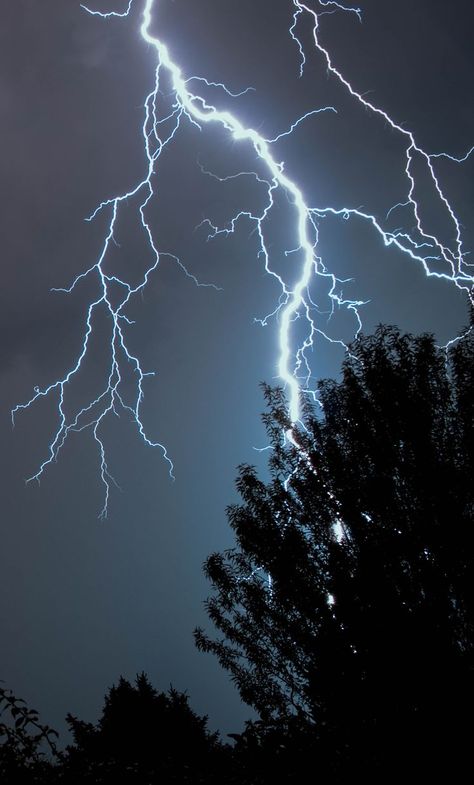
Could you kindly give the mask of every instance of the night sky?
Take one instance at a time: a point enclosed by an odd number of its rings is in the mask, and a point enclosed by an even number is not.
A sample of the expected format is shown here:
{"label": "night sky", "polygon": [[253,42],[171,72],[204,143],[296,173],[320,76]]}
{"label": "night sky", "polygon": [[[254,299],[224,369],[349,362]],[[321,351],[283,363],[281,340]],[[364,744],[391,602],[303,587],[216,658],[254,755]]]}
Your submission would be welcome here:
{"label": "night sky", "polygon": [[[129,417],[110,417],[103,431],[111,470],[121,490],[112,489],[107,520],[97,519],[103,503],[97,448],[88,432],[73,434],[39,485],[24,482],[44,460],[58,420],[54,397],[40,401],[11,425],[10,409],[67,372],[80,350],[92,284],[86,280],[69,295],[49,291],[66,285],[95,262],[106,230],[105,214],[91,224],[84,221],[100,201],[128,190],[143,177],[146,163],[141,132],[144,98],[153,87],[155,54],[139,37],[140,0],[128,19],[102,19],[84,13],[78,0],[19,0],[2,4],[0,31],[1,197],[2,256],[0,397],[2,505],[1,515],[0,678],[39,711],[45,722],[62,730],[67,711],[94,722],[105,691],[121,675],[131,679],[144,669],[158,689],[188,690],[194,710],[210,715],[210,727],[235,732],[251,714],[215,661],[195,650],[191,632],[197,624],[209,628],[202,603],[210,591],[201,570],[207,554],[233,545],[224,508],[235,500],[236,465],[247,461],[265,468],[265,434],[259,418],[264,406],[259,381],[277,382],[277,321],[263,328],[255,321],[274,309],[279,290],[264,272],[254,225],[244,219],[233,236],[208,241],[205,227],[195,228],[207,217],[224,226],[239,209],[258,209],[260,194],[249,181],[219,182],[202,174],[199,165],[223,177],[255,166],[247,148],[217,129],[198,130],[185,123],[161,161],[151,213],[160,248],[177,255],[198,280],[223,288],[199,288],[167,257],[130,308],[130,344],[147,370],[157,371],[144,384],[143,422],[150,436],[166,445],[175,465],[174,483],[160,452],[144,445]],[[406,193],[401,137],[354,102],[327,72],[321,57],[311,52],[310,27],[300,24],[309,62],[300,80],[298,49],[290,37],[291,0],[155,0],[153,27],[185,74],[221,81],[237,92],[251,85],[255,90],[233,100],[219,90],[205,94],[266,136],[272,138],[309,110],[330,104],[338,110],[311,117],[275,146],[275,154],[311,204],[362,207],[382,218]],[[362,0],[363,24],[354,14],[334,13],[321,16],[321,40],[352,85],[414,133],[424,150],[463,156],[474,142],[472,29],[474,20],[471,0]],[[368,226],[328,218],[321,222],[320,249],[329,268],[341,278],[351,278],[344,292],[353,299],[370,301],[361,311],[365,333],[382,321],[415,332],[434,331],[442,343],[453,337],[467,321],[466,299],[453,285],[425,277],[421,267],[384,244]],[[473,245],[474,154],[462,164],[439,160],[437,172],[463,226],[466,251]],[[148,251],[136,224],[136,203],[126,207],[116,232],[112,263],[116,271],[142,270]],[[76,405],[104,379],[109,323],[97,321],[94,346],[70,399]],[[269,230],[276,268],[289,271],[294,233],[283,201]],[[339,348],[319,341],[310,359],[314,379],[336,374],[344,352]],[[452,245],[452,231],[434,203],[422,174],[419,193],[426,220]],[[349,341],[356,322],[342,308],[325,327],[334,338]],[[125,0],[97,0],[94,8],[124,10]]]}

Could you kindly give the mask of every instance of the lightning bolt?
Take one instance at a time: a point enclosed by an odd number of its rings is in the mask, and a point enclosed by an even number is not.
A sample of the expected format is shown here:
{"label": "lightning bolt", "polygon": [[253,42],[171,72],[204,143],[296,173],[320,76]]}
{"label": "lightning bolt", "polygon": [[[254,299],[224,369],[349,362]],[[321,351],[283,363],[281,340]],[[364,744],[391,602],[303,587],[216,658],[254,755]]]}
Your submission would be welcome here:
{"label": "lightning bolt", "polygon": [[[209,219],[204,220],[209,239],[233,233],[243,219],[254,224],[265,273],[279,285],[280,295],[272,312],[258,321],[265,326],[271,319],[278,323],[278,374],[287,391],[290,422],[299,422],[301,392],[314,393],[310,386],[311,370],[308,354],[318,336],[341,345],[316,323],[317,307],[311,295],[312,286],[323,278],[328,291],[329,313],[342,306],[350,310],[356,335],[362,326],[359,309],[363,302],[347,299],[339,292],[344,281],[338,279],[318,253],[319,226],[327,215],[346,221],[352,220],[369,224],[385,247],[393,246],[421,266],[427,276],[445,280],[470,294],[474,279],[465,260],[460,222],[442,189],[434,164],[440,156],[462,164],[470,156],[474,148],[458,158],[445,152],[430,154],[420,147],[413,135],[355,89],[334,64],[319,38],[320,17],[333,12],[351,13],[361,19],[361,10],[332,0],[317,0],[318,11],[299,0],[289,0],[291,22],[288,32],[300,55],[300,76],[304,73],[306,55],[299,29],[309,20],[314,46],[329,73],[351,97],[406,141],[403,168],[407,191],[383,219],[352,205],[310,205],[296,182],[285,171],[284,162],[277,157],[278,142],[321,112],[338,112],[334,106],[316,107],[295,120],[288,128],[269,138],[242,123],[234,114],[215,105],[196,90],[201,85],[237,98],[253,88],[233,93],[222,83],[195,75],[185,76],[172,58],[165,43],[151,33],[153,15],[159,0],[143,0],[140,30],[141,38],[155,54],[154,81],[143,105],[143,143],[147,164],[146,170],[129,191],[103,200],[86,220],[93,221],[101,212],[109,215],[99,258],[67,286],[54,291],[71,293],[81,281],[94,279],[99,291],[86,308],[82,348],[66,375],[44,388],[37,387],[29,400],[12,409],[12,423],[17,415],[43,398],[57,396],[58,426],[43,462],[28,481],[39,481],[47,468],[56,460],[70,434],[90,430],[97,447],[104,498],[101,515],[106,517],[113,478],[109,470],[103,432],[104,421],[112,416],[129,415],[146,445],[160,449],[173,476],[173,464],[164,445],[146,435],[141,412],[146,378],[154,373],[143,370],[140,360],[130,349],[126,331],[133,323],[127,315],[127,306],[143,291],[165,257],[169,259],[198,286],[218,286],[200,282],[175,254],[160,249],[150,226],[147,209],[155,193],[154,181],[160,157],[186,123],[204,132],[205,126],[218,126],[237,142],[251,145],[258,165],[254,170],[220,176],[201,167],[202,172],[222,182],[242,178],[253,180],[265,199],[261,211],[243,210],[233,216],[225,226],[218,226]],[[134,198],[139,200],[137,214],[149,247],[151,262],[139,282],[135,284],[108,271],[107,263],[124,204]],[[83,367],[98,326],[94,324],[103,311],[111,319],[110,361],[101,393],[70,415],[66,403],[67,395]],[[291,208],[297,245],[285,253],[298,261],[297,281],[290,284],[272,265],[267,225],[279,195],[284,193]],[[454,230],[453,247],[449,247],[424,225],[416,195],[415,160],[422,163],[437,198]],[[388,230],[385,225],[394,210],[410,212],[412,229]],[[83,11],[104,20],[129,17],[137,0],[130,0],[124,11],[101,12],[82,5]],[[132,366],[135,382],[133,398],[127,398],[124,389],[125,369]],[[167,110],[159,112],[168,91],[161,90],[162,80],[172,87]],[[293,325],[298,321],[303,334],[294,346]]]}

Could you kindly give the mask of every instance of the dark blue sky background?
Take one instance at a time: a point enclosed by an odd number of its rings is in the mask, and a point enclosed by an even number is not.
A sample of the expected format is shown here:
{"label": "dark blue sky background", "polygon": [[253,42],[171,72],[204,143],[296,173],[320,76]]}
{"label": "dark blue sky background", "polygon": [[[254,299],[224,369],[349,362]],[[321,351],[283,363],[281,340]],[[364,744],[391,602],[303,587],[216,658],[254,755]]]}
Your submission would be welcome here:
{"label": "dark blue sky background", "polygon": [[[223,176],[250,167],[246,151],[221,132],[184,128],[162,163],[152,218],[162,249],[178,254],[191,272],[224,288],[222,292],[196,287],[167,259],[129,313],[138,321],[129,340],[155,377],[147,381],[143,419],[150,435],[166,444],[175,463],[176,482],[170,482],[162,457],[141,444],[131,423],[116,419],[105,429],[112,471],[123,491],[113,491],[107,521],[96,519],[103,502],[96,451],[88,433],[74,437],[38,486],[23,483],[44,459],[55,422],[53,401],[44,401],[19,417],[12,431],[10,408],[63,374],[79,351],[89,286],[86,282],[71,295],[50,293],[89,266],[99,250],[105,225],[101,217],[93,225],[82,221],[101,200],[126,190],[143,175],[145,164],[141,133],[143,99],[153,84],[154,52],[145,46],[138,33],[138,11],[127,20],[104,20],[85,14],[76,0],[15,0],[0,11],[0,111],[3,142],[0,156],[2,263],[0,376],[1,488],[0,678],[38,709],[47,723],[60,728],[66,711],[94,721],[105,691],[121,674],[130,678],[144,669],[158,688],[188,689],[194,710],[210,714],[210,725],[226,731],[238,730],[248,716],[228,678],[210,657],[195,652],[191,633],[196,624],[207,626],[202,604],[209,591],[201,567],[208,553],[233,545],[224,507],[236,499],[233,485],[238,463],[253,462],[264,468],[266,458],[252,449],[266,443],[259,416],[263,406],[259,381],[277,381],[277,324],[262,328],[253,321],[272,310],[279,292],[264,274],[252,225],[243,222],[234,237],[206,242],[206,231],[194,228],[206,217],[225,222],[242,207],[259,204],[253,187],[204,179],[196,161]],[[311,118],[277,148],[289,175],[301,185],[309,204],[363,206],[381,216],[407,191],[402,179],[403,147],[399,137],[352,102],[326,71],[320,57],[309,54],[304,78],[298,80],[298,51],[287,33],[291,18],[290,0],[157,0],[153,31],[163,39],[184,72],[224,81],[235,91],[251,85],[256,91],[232,101],[219,93],[213,98],[268,136],[274,136],[307,110],[331,103],[339,111]],[[474,142],[472,10],[469,0],[399,0],[362,1],[363,25],[354,16],[338,13],[321,17],[322,37],[335,62],[356,87],[414,133],[425,150],[464,154]],[[327,220],[321,230],[321,248],[332,271],[355,280],[346,290],[354,298],[371,300],[362,312],[367,333],[382,320],[412,331],[433,330],[445,342],[467,322],[465,301],[450,285],[427,279],[411,261],[387,250],[367,227]],[[461,165],[440,161],[439,173],[465,229],[466,247],[472,246],[473,159]],[[141,263],[147,252],[128,210],[119,226],[114,261],[118,268]],[[315,378],[337,374],[341,352],[320,343],[312,359]],[[103,370],[106,323],[79,383],[93,386]],[[293,240],[284,205],[271,244],[276,255]],[[348,339],[354,325],[341,313],[330,326],[335,336]],[[450,237],[430,200],[425,215]],[[101,10],[125,6],[123,0],[96,3]]]}

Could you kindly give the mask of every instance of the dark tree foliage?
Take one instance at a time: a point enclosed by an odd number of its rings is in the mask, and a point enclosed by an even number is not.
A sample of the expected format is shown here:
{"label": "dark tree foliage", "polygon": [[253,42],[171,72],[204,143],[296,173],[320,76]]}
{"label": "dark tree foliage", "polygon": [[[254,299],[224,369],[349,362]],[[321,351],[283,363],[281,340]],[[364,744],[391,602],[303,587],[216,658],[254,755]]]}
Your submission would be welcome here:
{"label": "dark tree foliage", "polygon": [[211,734],[207,729],[207,718],[198,716],[189,706],[187,696],[171,688],[168,693],[158,693],[143,673],[138,676],[134,685],[123,678],[107,693],[101,719],[96,725],[81,721],[69,715],[67,719],[74,737],[74,745],[68,748],[64,774],[66,783],[122,783],[186,783],[217,782],[214,778],[223,751],[216,734]]}
{"label": "dark tree foliage", "polygon": [[172,688],[166,693],[157,692],[143,673],[133,685],[123,678],[106,693],[101,719],[95,725],[68,715],[67,720],[75,742],[63,751],[58,751],[55,741],[57,733],[40,722],[37,712],[28,708],[24,702],[0,687],[0,785],[116,785],[123,782],[135,785],[166,785],[174,783],[194,785],[221,785],[232,782],[233,763],[231,749],[219,741],[218,734],[207,731],[207,718],[198,716],[189,706],[187,696]]}
{"label": "dark tree foliage", "polygon": [[243,503],[228,508],[228,518],[237,538],[237,548],[209,556],[204,569],[215,591],[207,603],[209,616],[222,635],[217,640],[197,629],[197,647],[215,654],[232,676],[244,701],[256,709],[261,719],[237,739],[240,751],[254,749],[248,760],[262,760],[262,773],[241,781],[265,782],[265,766],[277,764],[288,782],[298,775],[298,761],[343,782],[391,771],[407,776],[460,767],[469,755],[473,693],[473,415],[474,339],[472,329],[447,351],[436,347],[433,337],[401,335],[396,328],[380,327],[372,337],[359,337],[350,348],[340,381],[322,381],[319,386],[320,408],[305,406],[302,428],[292,430],[294,445],[282,439],[282,431],[290,430],[283,392],[266,387],[266,422],[273,450],[270,464],[271,480],[264,484],[251,466],[240,466],[237,485]]}
{"label": "dark tree foliage", "polygon": [[123,678],[106,693],[101,719],[95,724],[82,721],[69,714],[67,719],[74,741],[66,750],[58,751],[55,741],[57,733],[39,721],[38,713],[8,691],[0,687],[0,785],[117,785],[122,782],[131,785],[222,785],[240,782],[234,775],[239,776],[230,746],[221,744],[217,733],[210,733],[207,728],[207,717],[198,716],[189,706],[187,696],[172,688],[166,693],[155,691],[145,674],[140,674],[133,685]]}
{"label": "dark tree foliage", "polygon": [[0,782],[4,785],[13,785],[21,783],[28,785],[36,783],[53,782],[55,769],[53,764],[62,760],[56,745],[57,732],[41,722],[37,711],[28,707],[23,699],[17,697],[9,690],[0,685]]}

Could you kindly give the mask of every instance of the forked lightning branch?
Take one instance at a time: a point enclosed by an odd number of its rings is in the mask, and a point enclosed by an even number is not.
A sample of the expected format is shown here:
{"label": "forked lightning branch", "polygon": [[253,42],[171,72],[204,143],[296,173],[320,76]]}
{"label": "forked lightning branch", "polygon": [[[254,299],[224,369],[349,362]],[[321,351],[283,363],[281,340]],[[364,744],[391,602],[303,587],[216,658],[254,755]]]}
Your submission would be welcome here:
{"label": "forked lightning branch", "polygon": [[[318,324],[316,306],[311,293],[319,281],[328,295],[328,311],[345,307],[352,315],[355,335],[361,328],[360,301],[346,299],[342,293],[342,283],[331,270],[331,260],[320,257],[318,245],[319,224],[326,216],[368,224],[382,247],[394,246],[423,269],[426,275],[438,277],[470,294],[474,278],[465,259],[461,224],[440,182],[436,167],[437,159],[444,156],[461,163],[472,153],[472,149],[459,159],[445,152],[432,154],[421,148],[413,134],[371,102],[336,68],[330,53],[320,42],[320,25],[328,11],[351,14],[361,19],[361,10],[332,0],[314,0],[310,3],[288,0],[290,24],[288,31],[299,58],[299,75],[303,74],[307,57],[301,32],[310,30],[312,43],[330,77],[347,91],[347,95],[399,135],[405,150],[400,165],[406,187],[394,209],[402,209],[410,214],[410,229],[387,230],[386,220],[350,204],[310,204],[298,183],[278,157],[278,141],[283,137],[290,137],[300,124],[309,123],[321,112],[337,112],[336,106],[317,106],[268,139],[239,119],[239,113],[219,107],[219,97],[224,93],[236,100],[244,93],[232,93],[214,73],[207,78],[183,72],[165,42],[151,32],[157,28],[161,0],[131,0],[125,8],[104,13],[82,5],[83,11],[96,17],[98,24],[131,23],[140,14],[140,33],[146,47],[152,50],[149,94],[144,99],[142,132],[146,166],[128,191],[104,198],[87,220],[93,221],[100,212],[108,215],[100,255],[57,292],[70,293],[81,280],[96,278],[99,293],[87,304],[81,349],[63,376],[43,388],[35,388],[30,399],[12,409],[12,418],[49,396],[57,402],[57,428],[46,451],[45,458],[29,480],[39,480],[55,461],[72,433],[88,431],[96,444],[100,477],[104,491],[101,515],[106,517],[113,480],[109,469],[104,425],[108,419],[123,414],[133,419],[139,436],[148,446],[160,449],[172,475],[174,467],[166,446],[146,432],[141,417],[146,380],[156,369],[145,369],[138,355],[131,350],[128,335],[134,326],[127,309],[156,273],[163,255],[168,257],[198,286],[217,286],[199,281],[170,249],[163,250],[151,227],[150,211],[154,203],[159,158],[173,144],[185,126],[191,124],[204,134],[209,126],[217,126],[237,143],[251,144],[259,164],[260,171],[231,171],[225,176],[206,173],[221,180],[248,178],[266,195],[260,211],[245,210],[233,216],[224,227],[206,220],[211,238],[232,233],[243,219],[252,222],[259,242],[258,259],[268,277],[277,282],[280,294],[271,313],[260,322],[274,326],[276,361],[280,382],[286,387],[291,422],[298,423],[301,392],[311,393],[310,378],[315,374],[309,358],[316,358],[319,339],[338,342]],[[133,196],[138,201],[137,216],[149,248],[149,266],[138,283],[110,272],[108,262],[124,206]],[[71,414],[67,405],[68,394],[79,377],[97,334],[96,315],[105,311],[112,325],[107,368],[101,393]],[[276,201],[282,192],[291,203],[298,253],[288,254],[288,276],[278,272],[273,264],[269,226]],[[428,178],[438,202],[452,228],[453,243],[449,246],[422,221],[423,210],[416,197],[418,176]],[[163,113],[162,81],[173,88],[167,111]],[[132,400],[124,382],[131,366],[135,380]],[[298,339],[293,326],[298,321]],[[216,98],[209,103],[210,91]]]}

